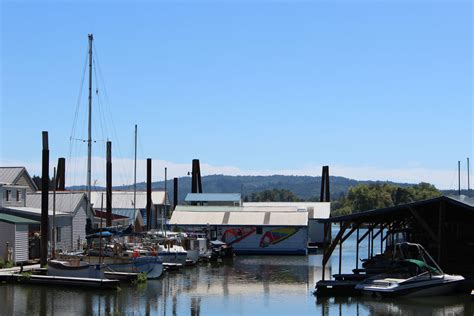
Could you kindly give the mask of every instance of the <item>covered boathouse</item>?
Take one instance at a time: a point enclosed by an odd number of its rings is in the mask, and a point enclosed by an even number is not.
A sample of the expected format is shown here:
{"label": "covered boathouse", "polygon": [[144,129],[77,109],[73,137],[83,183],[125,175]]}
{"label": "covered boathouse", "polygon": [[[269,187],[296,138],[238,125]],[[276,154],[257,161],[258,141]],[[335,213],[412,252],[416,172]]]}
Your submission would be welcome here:
{"label": "covered boathouse", "polygon": [[317,219],[328,218],[330,213],[330,202],[281,202],[275,203],[269,202],[241,203],[240,194],[201,193],[203,194],[192,194],[186,201],[194,205],[177,205],[169,223],[172,229],[189,232],[206,231],[211,239],[219,239],[231,245],[237,254],[288,254],[303,255],[307,254],[308,243],[323,243],[323,224],[317,223]]}
{"label": "covered boathouse", "polygon": [[[352,234],[357,234],[356,257],[354,264],[355,272],[359,269],[359,258],[373,258],[377,252],[382,253],[398,241],[407,241],[421,244],[431,255],[446,273],[459,274],[469,278],[474,277],[474,198],[441,196],[436,198],[424,200],[387,208],[379,209],[319,220],[325,227],[325,232],[329,232],[332,224],[340,224],[340,230],[331,242],[324,247],[323,262],[323,268],[327,263],[336,247],[342,255],[344,241]],[[365,241],[368,245],[368,253],[359,254],[359,245]],[[374,249],[374,240],[377,245],[381,249]],[[339,274],[341,274],[341,262],[339,262]]]}

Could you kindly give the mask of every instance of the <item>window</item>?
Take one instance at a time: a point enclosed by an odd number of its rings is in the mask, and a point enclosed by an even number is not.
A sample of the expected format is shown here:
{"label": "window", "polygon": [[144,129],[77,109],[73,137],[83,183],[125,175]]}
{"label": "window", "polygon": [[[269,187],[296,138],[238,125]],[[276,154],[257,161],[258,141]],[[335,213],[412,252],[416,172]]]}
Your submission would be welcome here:
{"label": "window", "polygon": [[61,227],[56,227],[56,242],[61,242]]}
{"label": "window", "polygon": [[17,190],[16,193],[16,201],[21,201],[22,193],[20,190]]}
{"label": "window", "polygon": [[256,234],[260,234],[258,235],[262,234],[262,228],[263,227],[260,226],[256,227]]}
{"label": "window", "polygon": [[11,190],[6,190],[5,193],[5,199],[6,201],[10,201],[11,199]]}

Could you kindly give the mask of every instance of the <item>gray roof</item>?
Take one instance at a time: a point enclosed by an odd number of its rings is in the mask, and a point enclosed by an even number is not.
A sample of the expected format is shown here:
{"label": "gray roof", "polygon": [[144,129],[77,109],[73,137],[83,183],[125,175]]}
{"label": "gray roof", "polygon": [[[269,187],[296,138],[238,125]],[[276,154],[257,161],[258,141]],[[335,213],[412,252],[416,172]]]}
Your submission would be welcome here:
{"label": "gray roof", "polygon": [[[85,192],[60,191],[62,192],[56,192],[56,210],[57,214],[70,214],[74,213],[80,204],[86,197]],[[26,207],[30,208],[41,209],[41,192],[37,193],[27,194],[26,201]],[[49,192],[48,210],[53,210],[53,192]]]}
{"label": "gray roof", "polygon": [[241,198],[241,194],[239,193],[188,193],[185,199],[186,202],[240,202]]}
{"label": "gray roof", "polygon": [[25,167],[0,167],[0,184],[16,184],[16,182],[21,178],[22,174],[26,174],[27,182],[29,182],[31,189],[34,191],[38,190],[37,186],[36,185],[30,176]]}
{"label": "gray roof", "polygon": [[[134,209],[133,200],[134,202],[134,195],[133,191],[112,191],[112,209]],[[92,191],[91,194],[91,201],[93,204],[94,209],[100,209],[102,201],[102,193],[104,197],[103,200],[103,207],[105,210],[106,202],[106,196],[105,192],[99,191]],[[146,209],[147,199],[146,192],[138,191],[136,194],[136,209]],[[165,201],[165,191],[153,191],[152,194],[152,201],[154,205],[163,205]]]}
{"label": "gray roof", "polygon": [[0,183],[7,184],[14,184],[15,182],[20,176],[23,171],[26,170],[24,167],[0,167]]}
{"label": "gray roof", "polygon": [[1,221],[14,224],[39,224],[39,222],[37,221],[32,220],[16,216],[8,214],[0,213],[0,221]]}

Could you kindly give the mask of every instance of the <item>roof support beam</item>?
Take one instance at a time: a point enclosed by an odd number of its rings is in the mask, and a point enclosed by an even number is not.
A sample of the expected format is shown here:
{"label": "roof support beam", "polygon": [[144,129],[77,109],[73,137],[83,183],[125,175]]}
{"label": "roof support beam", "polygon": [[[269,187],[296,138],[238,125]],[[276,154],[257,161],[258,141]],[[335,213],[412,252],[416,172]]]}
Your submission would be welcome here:
{"label": "roof support beam", "polygon": [[426,222],[412,207],[408,207],[408,208],[413,216],[417,221],[425,230],[436,243],[439,243],[439,240],[435,233],[434,233]]}
{"label": "roof support beam", "polygon": [[350,226],[350,222],[345,222],[341,227],[340,231],[338,233],[335,238],[331,243],[325,254],[324,252],[323,259],[323,263],[322,261],[323,266],[325,266],[333,252],[335,248],[341,239],[346,229]]}

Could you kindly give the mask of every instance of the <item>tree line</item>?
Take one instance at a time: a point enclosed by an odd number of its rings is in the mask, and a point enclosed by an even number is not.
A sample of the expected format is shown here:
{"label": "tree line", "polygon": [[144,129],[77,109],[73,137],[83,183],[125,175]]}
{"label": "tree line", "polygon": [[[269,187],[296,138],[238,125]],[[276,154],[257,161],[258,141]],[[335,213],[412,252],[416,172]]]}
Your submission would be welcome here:
{"label": "tree line", "polygon": [[[416,185],[408,186],[401,186],[390,183],[381,183],[359,184],[349,188],[346,194],[341,194],[331,201],[331,216],[345,215],[373,209],[390,207],[440,196],[443,194],[433,185],[423,182]],[[291,191],[286,189],[270,189],[259,192],[255,192],[244,197],[244,202],[289,202],[312,201],[318,201],[320,197],[314,197],[307,199],[303,199],[299,197]]]}

